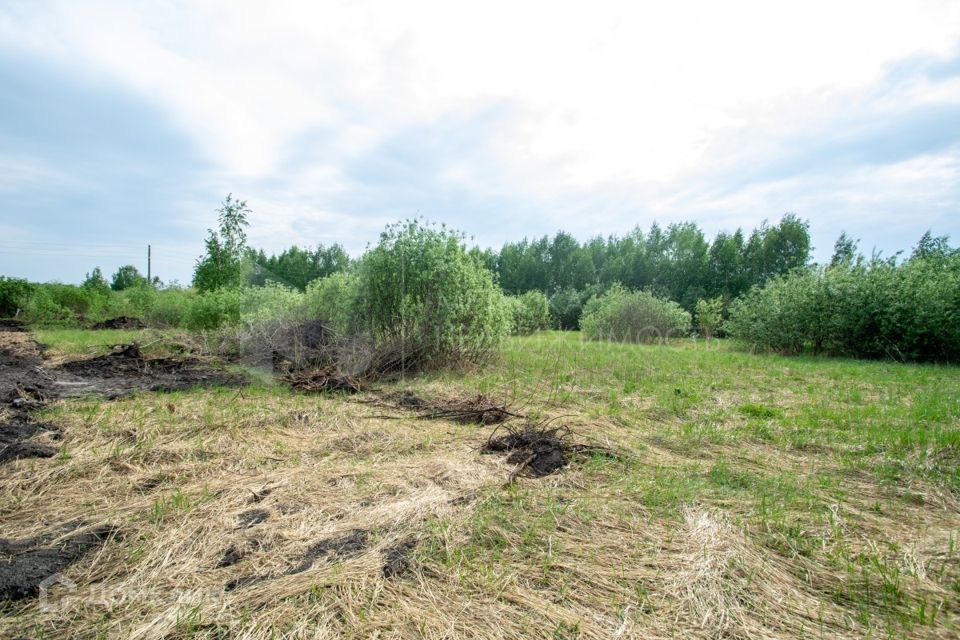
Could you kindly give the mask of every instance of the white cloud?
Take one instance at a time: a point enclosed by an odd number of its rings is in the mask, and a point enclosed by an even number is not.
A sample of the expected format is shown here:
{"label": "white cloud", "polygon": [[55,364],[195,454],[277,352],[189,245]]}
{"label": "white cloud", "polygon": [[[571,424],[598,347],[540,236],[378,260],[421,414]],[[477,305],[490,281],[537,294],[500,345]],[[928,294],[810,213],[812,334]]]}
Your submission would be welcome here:
{"label": "white cloud", "polygon": [[[848,108],[850,97],[880,81],[891,63],[908,57],[956,55],[960,33],[960,3],[907,0],[897,2],[816,0],[803,3],[753,1],[617,2],[242,2],[222,0],[209,2],[135,3],[23,3],[0,20],[0,35],[7,43],[70,66],[90,79],[118,82],[159,105],[196,142],[217,169],[205,179],[212,184],[257,186],[268,180],[278,184],[261,190],[262,209],[271,238],[296,241],[310,216],[338,234],[349,231],[349,212],[331,210],[330,197],[356,187],[340,167],[402,131],[489,104],[509,105],[514,117],[484,136],[484,150],[465,150],[462,159],[439,171],[437,179],[477,193],[485,191],[545,202],[566,201],[605,191],[653,211],[669,211],[686,201],[691,176],[709,176],[731,163],[770,153],[769,139],[780,141],[829,123]],[[932,84],[922,81],[878,101],[895,110],[906,103],[960,101],[960,85],[957,80]],[[774,185],[706,205],[771,207],[762,194]],[[321,142],[290,167],[290,153],[305,136],[321,133]]]}

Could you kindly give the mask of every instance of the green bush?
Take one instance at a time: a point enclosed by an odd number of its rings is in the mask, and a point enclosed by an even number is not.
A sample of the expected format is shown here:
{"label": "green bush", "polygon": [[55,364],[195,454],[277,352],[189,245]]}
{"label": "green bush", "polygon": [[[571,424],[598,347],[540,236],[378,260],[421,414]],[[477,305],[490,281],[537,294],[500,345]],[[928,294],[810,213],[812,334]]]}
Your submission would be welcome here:
{"label": "green bush", "polygon": [[102,303],[102,296],[98,292],[78,286],[57,283],[34,284],[28,295],[20,300],[22,316],[27,322],[65,323],[80,322],[91,312],[96,312]]}
{"label": "green bush", "polygon": [[264,287],[248,287],[241,289],[243,305],[241,313],[241,322],[248,324],[255,324],[261,322],[277,320],[296,320],[302,318],[304,303],[304,294],[289,287],[269,281]]}
{"label": "green bush", "polygon": [[338,331],[344,334],[354,332],[357,328],[354,313],[356,306],[355,299],[358,289],[357,279],[354,273],[343,271],[334,273],[326,277],[315,280],[308,285],[304,298],[304,312],[309,317],[320,318],[330,323]]}
{"label": "green bush", "polygon": [[571,288],[567,288],[555,292],[549,299],[549,309],[553,326],[566,330],[575,330],[579,328],[584,304],[592,296],[586,291]]}
{"label": "green bush", "polygon": [[11,278],[0,276],[0,316],[4,317],[16,315],[19,310],[23,309],[35,290],[35,286],[24,279],[15,278]]}
{"label": "green bush", "polygon": [[378,345],[402,344],[405,353],[412,353],[422,367],[482,361],[508,332],[510,320],[508,306],[490,271],[485,268],[478,257],[467,252],[461,235],[450,230],[413,221],[389,226],[381,235],[379,243],[361,258],[356,275],[356,289],[352,299],[356,319],[355,326],[370,334]]}
{"label": "green bush", "polygon": [[644,291],[630,292],[617,283],[604,294],[592,297],[586,304],[580,321],[581,329],[589,339],[628,342],[653,342],[688,335],[691,325],[691,315],[674,302],[657,297],[651,293]]}
{"label": "green bush", "polygon": [[809,353],[829,355],[906,360],[960,361],[960,255],[929,257],[915,257],[903,263],[877,260],[867,263],[837,263],[832,266],[805,270],[775,279],[763,287],[754,289],[731,306],[729,319],[723,327],[731,336],[752,348],[788,354]]}
{"label": "green bush", "polygon": [[507,296],[511,312],[511,332],[516,335],[528,335],[540,330],[548,328],[551,322],[548,299],[541,291],[530,291],[518,296]]}
{"label": "green bush", "polygon": [[695,313],[698,330],[704,338],[709,339],[714,336],[721,323],[723,307],[723,297],[717,297],[708,300],[702,299],[698,300],[695,307]]}
{"label": "green bush", "polygon": [[187,305],[185,315],[180,322],[182,327],[192,330],[213,330],[225,325],[238,323],[244,310],[244,296],[241,288],[225,287],[193,296]]}

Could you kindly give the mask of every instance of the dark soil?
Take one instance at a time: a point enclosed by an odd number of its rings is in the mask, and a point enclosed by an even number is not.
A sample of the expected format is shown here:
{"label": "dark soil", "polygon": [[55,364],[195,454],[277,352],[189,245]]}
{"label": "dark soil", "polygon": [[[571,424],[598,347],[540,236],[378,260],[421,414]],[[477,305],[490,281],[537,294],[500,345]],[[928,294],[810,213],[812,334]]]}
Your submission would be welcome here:
{"label": "dark soil", "polygon": [[137,391],[174,391],[206,386],[238,386],[245,381],[243,376],[226,372],[194,357],[144,358],[137,343],[121,345],[109,354],[65,363],[53,373],[63,373],[64,383],[74,385],[73,395],[84,393],[97,393],[112,399]]}
{"label": "dark soil", "polygon": [[[32,422],[31,413],[43,406],[46,401],[58,395],[54,378],[42,368],[42,349],[35,341],[16,338],[0,348],[0,415],[4,416],[0,421],[0,464],[20,458],[49,458],[57,453],[57,447],[31,440],[34,436],[48,434],[55,440],[61,439],[60,429],[50,425]],[[0,322],[0,333],[20,333],[26,330],[20,324],[10,320]]]}
{"label": "dark soil", "polygon": [[385,555],[385,563],[382,568],[384,577],[399,577],[405,574],[409,571],[411,564],[410,555],[417,544],[417,540],[413,539],[408,539],[386,550]]}
{"label": "dark soil", "polygon": [[248,528],[266,521],[270,515],[269,511],[262,509],[251,509],[238,515],[238,526],[241,528]]}
{"label": "dark soil", "polygon": [[139,318],[127,316],[121,316],[110,319],[94,324],[91,328],[95,330],[119,329],[124,330],[139,330],[147,328],[147,325]]}
{"label": "dark soil", "polygon": [[235,545],[231,545],[226,549],[225,549],[220,559],[216,564],[216,568],[222,568],[231,566],[239,562],[245,556],[244,552]]}
{"label": "dark soil", "polygon": [[[125,345],[109,354],[84,360],[68,362],[57,368],[45,368],[40,345],[35,340],[17,338],[4,341],[0,349],[0,405],[3,409],[0,420],[0,463],[27,457],[51,457],[57,453],[56,446],[31,440],[36,436],[46,434],[48,440],[59,440],[62,434],[57,427],[33,422],[30,415],[48,402],[63,397],[91,394],[114,398],[140,390],[155,391],[181,390],[199,386],[228,385],[235,386],[244,382],[244,377],[223,371],[193,357],[148,359],[143,357],[137,344]],[[0,333],[20,333],[25,330],[19,323],[7,320],[0,323]]]}
{"label": "dark soil", "polygon": [[[287,569],[281,575],[285,576],[298,574],[307,571],[320,559],[329,562],[357,555],[369,546],[369,532],[361,529],[355,529],[343,535],[326,539],[316,543],[307,548],[300,563]],[[276,574],[242,576],[228,581],[224,586],[225,591],[231,591],[276,578]],[[230,563],[218,566],[229,566],[238,562],[243,556],[243,552],[235,547],[228,547],[220,561]]]}
{"label": "dark soil", "polygon": [[323,558],[328,561],[354,556],[364,550],[369,545],[369,532],[361,529],[355,529],[341,536],[326,539],[312,545],[305,551],[302,562],[286,571],[284,575],[291,575],[304,572],[313,566],[316,560]]}
{"label": "dark soil", "polygon": [[34,538],[19,540],[0,539],[0,601],[15,600],[36,596],[39,591],[40,584],[46,579],[60,572],[92,550],[103,544],[116,530],[112,527],[104,526],[52,542],[58,537],[55,533]]}
{"label": "dark soil", "polygon": [[544,477],[568,465],[572,455],[598,453],[610,455],[610,451],[605,448],[569,442],[574,432],[564,426],[550,428],[546,426],[528,423],[522,428],[507,428],[505,434],[495,437],[493,433],[481,450],[485,453],[508,453],[507,462],[516,466],[510,477],[511,481],[519,476],[534,477]]}

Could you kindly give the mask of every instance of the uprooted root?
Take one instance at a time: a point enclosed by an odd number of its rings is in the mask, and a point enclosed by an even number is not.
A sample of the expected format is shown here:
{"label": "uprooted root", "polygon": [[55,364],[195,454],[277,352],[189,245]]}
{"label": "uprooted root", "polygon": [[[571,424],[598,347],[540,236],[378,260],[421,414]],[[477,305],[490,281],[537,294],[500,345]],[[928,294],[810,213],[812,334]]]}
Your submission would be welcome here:
{"label": "uprooted root", "polygon": [[520,476],[537,478],[548,475],[568,465],[573,457],[598,453],[606,455],[612,455],[611,450],[600,446],[571,442],[571,438],[577,435],[567,426],[549,427],[545,424],[534,424],[528,423],[521,428],[504,426],[507,433],[495,437],[496,431],[491,434],[482,449],[483,453],[508,453],[507,462],[516,465],[509,478],[510,483]]}

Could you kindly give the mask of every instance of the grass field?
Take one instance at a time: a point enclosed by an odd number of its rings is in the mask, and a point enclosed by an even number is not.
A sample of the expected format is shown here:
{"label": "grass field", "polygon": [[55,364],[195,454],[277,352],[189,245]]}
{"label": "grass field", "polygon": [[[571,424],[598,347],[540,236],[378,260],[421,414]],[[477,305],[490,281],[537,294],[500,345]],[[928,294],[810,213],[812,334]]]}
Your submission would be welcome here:
{"label": "grass field", "polygon": [[[960,368],[753,355],[736,351],[721,341],[648,346],[582,342],[576,333],[547,332],[510,341],[499,361],[479,371],[434,374],[383,386],[431,398],[484,394],[507,400],[515,413],[570,426],[580,440],[604,446],[614,453],[582,457],[555,475],[507,483],[513,465],[479,451],[493,428],[422,419],[369,402],[376,394],[307,397],[274,385],[143,395],[109,402],[82,398],[58,403],[43,416],[65,426],[61,454],[51,460],[21,460],[0,468],[0,516],[10,537],[27,536],[74,518],[117,525],[123,533],[66,572],[77,587],[56,592],[59,604],[47,611],[29,602],[0,619],[0,629],[34,637],[243,638],[414,638],[959,637],[960,609]],[[88,355],[133,337],[126,332],[41,332],[55,358]],[[340,541],[326,561],[292,572],[323,541]]]}

